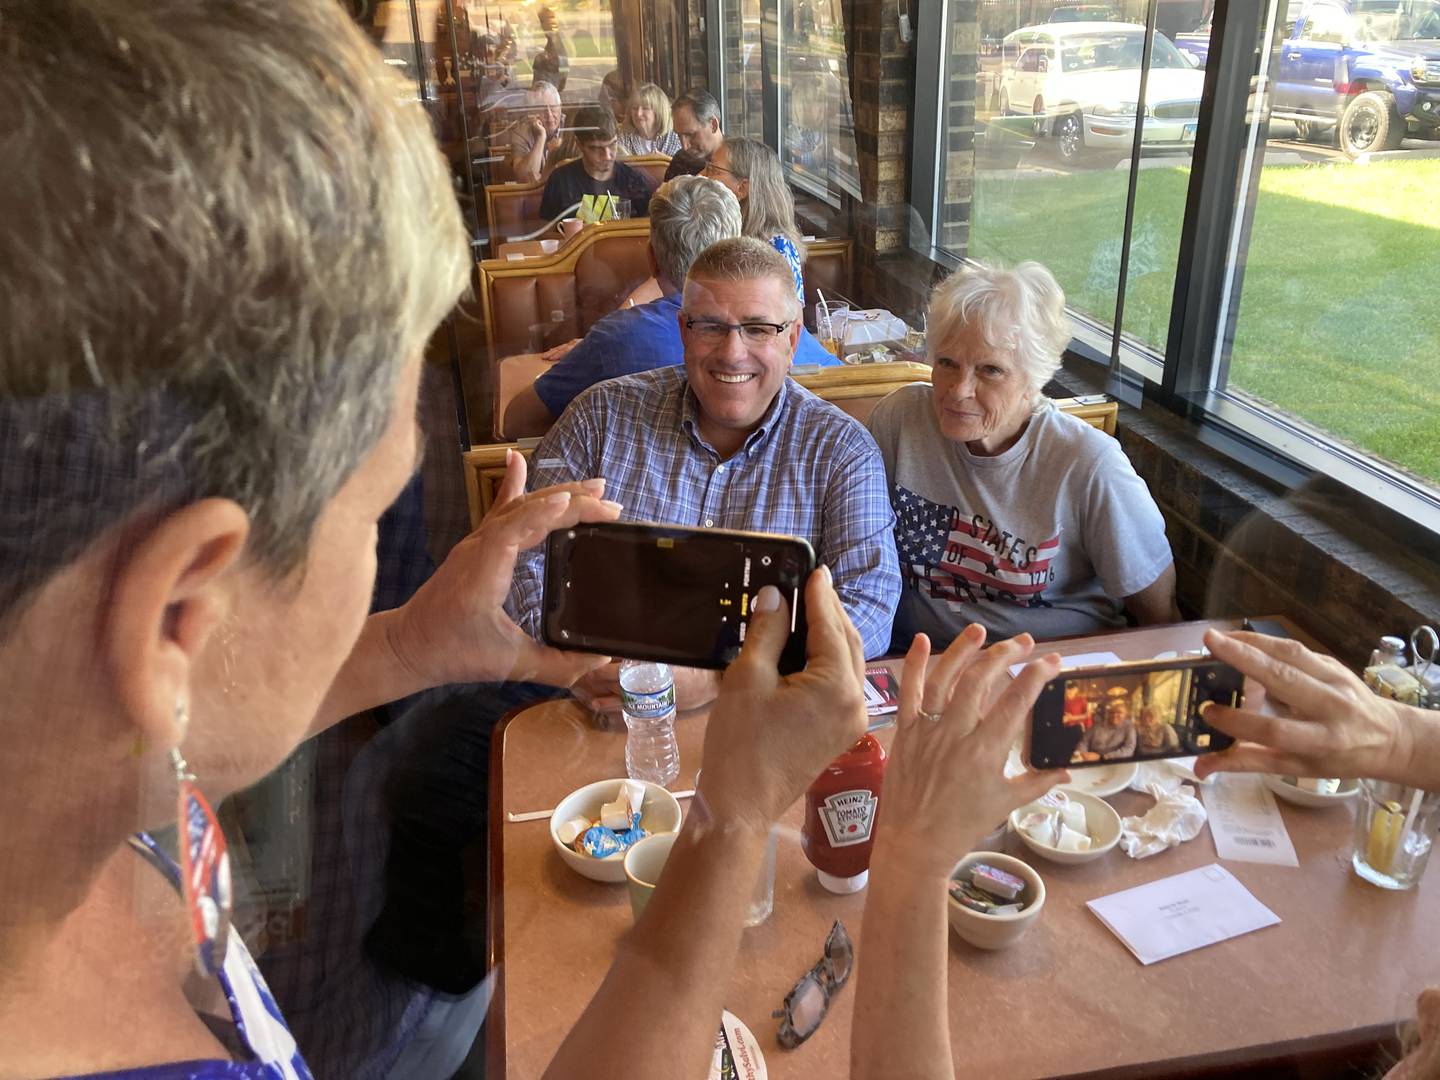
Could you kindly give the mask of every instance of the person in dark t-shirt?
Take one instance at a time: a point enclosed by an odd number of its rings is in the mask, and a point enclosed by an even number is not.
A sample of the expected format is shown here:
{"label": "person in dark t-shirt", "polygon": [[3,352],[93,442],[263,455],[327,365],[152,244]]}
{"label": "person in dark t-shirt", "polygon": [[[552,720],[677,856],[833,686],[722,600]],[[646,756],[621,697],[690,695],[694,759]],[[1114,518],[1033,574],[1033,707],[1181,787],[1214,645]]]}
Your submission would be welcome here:
{"label": "person in dark t-shirt", "polygon": [[541,203],[541,216],[549,221],[587,195],[614,195],[630,203],[629,216],[647,216],[649,200],[656,186],[646,175],[615,159],[615,148],[618,136],[613,114],[608,108],[595,105],[580,109],[575,118],[576,134],[581,156],[574,161],[554,170],[546,184]]}

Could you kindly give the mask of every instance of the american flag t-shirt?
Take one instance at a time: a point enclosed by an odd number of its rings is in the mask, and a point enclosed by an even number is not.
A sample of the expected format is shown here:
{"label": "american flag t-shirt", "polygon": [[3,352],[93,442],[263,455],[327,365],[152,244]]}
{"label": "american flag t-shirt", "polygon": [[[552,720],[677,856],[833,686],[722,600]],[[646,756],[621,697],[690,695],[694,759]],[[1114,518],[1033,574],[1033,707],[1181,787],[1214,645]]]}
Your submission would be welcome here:
{"label": "american flag t-shirt", "polygon": [[969,514],[960,508],[933,502],[896,483],[891,494],[897,516],[896,537],[904,583],[932,599],[962,603],[1007,603],[1030,608],[1049,607],[1044,590],[1056,578],[1052,565],[1060,550],[1059,534],[1039,542],[1014,534],[981,513]]}

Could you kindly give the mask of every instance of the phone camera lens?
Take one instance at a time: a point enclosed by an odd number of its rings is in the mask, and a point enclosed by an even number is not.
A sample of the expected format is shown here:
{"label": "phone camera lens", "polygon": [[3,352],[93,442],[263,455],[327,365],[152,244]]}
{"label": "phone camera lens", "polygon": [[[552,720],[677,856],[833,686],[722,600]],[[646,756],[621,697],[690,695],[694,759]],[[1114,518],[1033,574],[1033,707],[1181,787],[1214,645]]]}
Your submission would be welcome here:
{"label": "phone camera lens", "polygon": [[761,562],[763,566],[767,567],[771,565],[772,561],[772,557],[767,555],[762,557]]}

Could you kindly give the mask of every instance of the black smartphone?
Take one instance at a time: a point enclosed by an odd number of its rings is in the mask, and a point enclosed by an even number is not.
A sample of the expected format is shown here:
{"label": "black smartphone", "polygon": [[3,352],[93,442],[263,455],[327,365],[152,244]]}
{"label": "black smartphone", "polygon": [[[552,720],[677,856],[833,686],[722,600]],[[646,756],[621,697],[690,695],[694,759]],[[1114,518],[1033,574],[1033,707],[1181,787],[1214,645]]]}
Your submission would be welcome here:
{"label": "black smartphone", "polygon": [[1233,743],[1233,738],[1207,725],[1203,717],[1204,706],[1213,701],[1237,707],[1243,704],[1243,673],[1226,663],[1202,657],[1184,659],[1134,662],[1068,671],[1046,684],[1035,704],[1027,736],[1026,758],[1034,768],[1079,768],[1139,760],[1188,756],[1225,750]]}
{"label": "black smartphone", "polygon": [[641,522],[586,524],[552,532],[548,539],[542,603],[542,640],[557,648],[721,670],[736,658],[743,644],[755,595],[766,585],[776,585],[789,606],[792,629],[779,666],[783,674],[803,669],[806,660],[803,586],[816,561],[810,543],[799,537],[714,529],[695,529]]}

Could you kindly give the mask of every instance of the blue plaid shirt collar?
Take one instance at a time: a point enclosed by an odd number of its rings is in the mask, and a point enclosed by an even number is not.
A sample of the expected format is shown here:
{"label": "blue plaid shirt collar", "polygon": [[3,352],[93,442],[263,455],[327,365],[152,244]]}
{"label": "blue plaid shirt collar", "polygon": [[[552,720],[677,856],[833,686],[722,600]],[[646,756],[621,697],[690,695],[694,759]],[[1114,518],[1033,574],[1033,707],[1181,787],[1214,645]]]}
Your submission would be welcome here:
{"label": "blue plaid shirt collar", "polygon": [[[782,426],[788,402],[800,389],[787,374],[770,405],[762,416],[757,427],[747,437],[738,453],[748,454],[761,446],[773,431]],[[681,381],[680,425],[694,445],[719,458],[719,454],[704,438],[700,431],[700,406],[697,398],[689,384],[688,372]]]}

